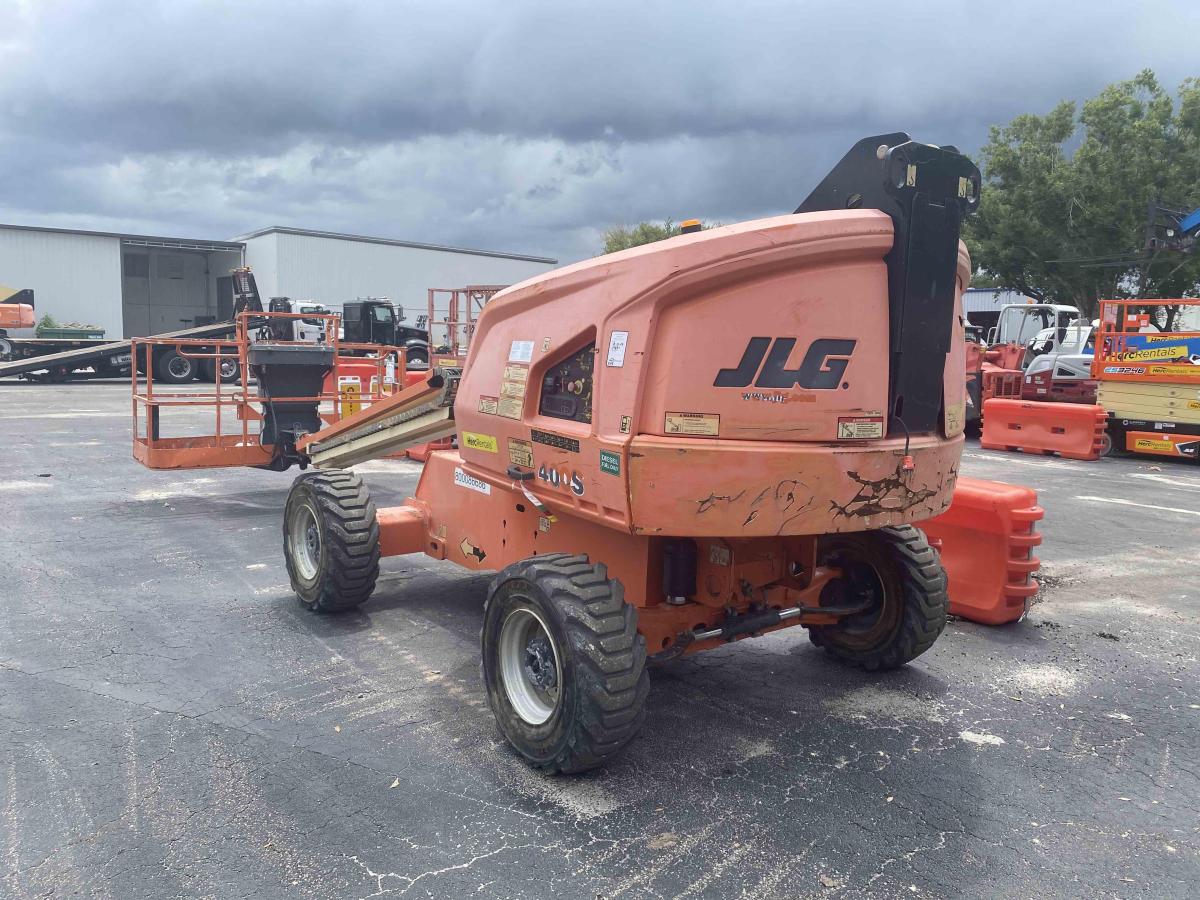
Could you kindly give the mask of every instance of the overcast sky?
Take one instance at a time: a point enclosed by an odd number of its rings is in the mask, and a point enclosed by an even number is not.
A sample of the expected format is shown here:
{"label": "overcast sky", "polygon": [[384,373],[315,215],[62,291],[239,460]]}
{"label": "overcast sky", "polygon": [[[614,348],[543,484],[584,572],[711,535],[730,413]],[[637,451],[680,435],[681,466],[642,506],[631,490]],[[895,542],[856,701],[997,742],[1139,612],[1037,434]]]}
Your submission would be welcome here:
{"label": "overcast sky", "polygon": [[1086,98],[1106,84],[1151,66],[1169,87],[1194,74],[1200,4],[1189,2],[872,2],[781,0],[638,2],[397,2],[0,0],[0,222],[226,239],[266,225],[286,225],[553,256],[565,262],[596,254],[609,224],[691,215],[728,222],[791,211],[834,161],[859,137],[893,130],[974,152],[990,126],[1023,112],[1044,112],[1062,98]]}

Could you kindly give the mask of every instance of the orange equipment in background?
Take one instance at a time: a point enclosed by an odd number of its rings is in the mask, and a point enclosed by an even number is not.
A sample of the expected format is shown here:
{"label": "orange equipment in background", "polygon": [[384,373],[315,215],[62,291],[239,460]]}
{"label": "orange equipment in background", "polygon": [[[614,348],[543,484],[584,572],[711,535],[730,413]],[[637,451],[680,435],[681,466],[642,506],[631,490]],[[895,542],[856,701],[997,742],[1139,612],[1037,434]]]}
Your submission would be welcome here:
{"label": "orange equipment in background", "polygon": [[1103,407],[1091,404],[1036,402],[995,398],[985,401],[983,432],[980,442],[984,449],[1017,451],[1034,454],[1056,454],[1069,459],[1096,460],[1105,452],[1108,439],[1106,433],[1107,416]]}
{"label": "orange equipment in background", "polygon": [[5,335],[5,329],[23,329],[35,327],[34,298],[33,291],[28,289],[16,290],[0,284],[0,335]]}
{"label": "orange equipment in background", "polygon": [[[244,311],[237,315],[235,336],[232,340],[212,339],[149,338],[132,340],[133,457],[148,468],[163,469],[245,466],[284,470],[293,464],[308,465],[308,459],[297,454],[295,446],[297,438],[383,399],[391,390],[390,375],[406,383],[403,348],[342,342],[338,334],[339,316],[328,314]],[[196,385],[163,387],[154,383],[155,357],[166,348],[189,360],[238,360],[237,378],[218,380],[209,388]],[[206,433],[196,434],[195,418],[179,422],[182,434],[166,436],[170,424],[162,412],[172,409],[213,414]],[[283,339],[278,335],[291,333],[292,321],[319,322],[322,332],[319,342]],[[343,397],[338,388],[339,373],[354,381],[354,390]]]}
{"label": "orange equipment in background", "polygon": [[434,357],[440,358],[445,365],[461,365],[474,335],[477,320],[484,307],[494,295],[507,286],[501,285],[472,285],[460,288],[429,288],[428,293],[428,306],[427,323],[431,356],[431,365]]}
{"label": "orange equipment in background", "polygon": [[1160,300],[1106,300],[1101,303],[1100,327],[1092,374],[1100,380],[1099,397],[1109,416],[1108,427],[1116,450],[1200,460],[1200,298]]}
{"label": "orange equipment in background", "polygon": [[989,346],[968,342],[966,361],[966,375],[970,405],[967,418],[969,424],[976,424],[983,415],[983,406],[991,398],[1022,399],[1040,402],[1095,403],[1096,383],[1090,374],[1092,326],[1081,323],[1079,310],[1072,306],[1029,302],[1023,304],[1009,304],[1003,307],[996,325],[988,331]]}
{"label": "orange equipment in background", "polygon": [[1034,576],[1041,564],[1032,550],[1042,542],[1034,526],[1045,516],[1033,489],[998,482],[959,476],[951,507],[939,516],[918,524],[938,550],[947,573],[951,613],[983,624],[996,625],[1019,620],[1027,611],[1029,602],[1039,589]]}

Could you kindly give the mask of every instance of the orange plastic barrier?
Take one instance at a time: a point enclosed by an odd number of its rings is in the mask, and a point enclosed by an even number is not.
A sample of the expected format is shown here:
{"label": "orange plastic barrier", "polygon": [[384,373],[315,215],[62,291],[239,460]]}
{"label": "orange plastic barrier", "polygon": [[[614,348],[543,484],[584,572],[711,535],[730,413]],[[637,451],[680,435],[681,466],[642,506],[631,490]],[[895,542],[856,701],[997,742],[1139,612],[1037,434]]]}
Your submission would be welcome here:
{"label": "orange plastic barrier", "polygon": [[985,449],[1008,450],[1039,454],[1055,453],[1062,457],[1083,460],[1098,460],[1104,446],[1107,416],[1103,406],[1073,403],[1033,402],[996,398],[984,401],[983,431],[980,443]]}
{"label": "orange plastic barrier", "polygon": [[939,548],[947,574],[951,613],[983,624],[1002,624],[1023,618],[1030,600],[1038,590],[1038,583],[1032,576],[1040,568],[1040,561],[1032,552],[1043,540],[1034,525],[1045,516],[1034,489],[987,480],[959,477],[950,508],[939,516],[918,524],[933,545]]}

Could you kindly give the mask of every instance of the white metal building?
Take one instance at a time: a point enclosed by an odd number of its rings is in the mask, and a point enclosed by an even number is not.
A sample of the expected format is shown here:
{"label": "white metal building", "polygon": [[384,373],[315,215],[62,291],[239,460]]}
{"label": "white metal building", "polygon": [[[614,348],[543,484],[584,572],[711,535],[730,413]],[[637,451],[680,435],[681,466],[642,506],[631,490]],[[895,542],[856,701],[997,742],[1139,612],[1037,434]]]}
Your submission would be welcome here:
{"label": "white metal building", "polygon": [[296,299],[315,299],[337,309],[346,301],[369,297],[386,297],[406,310],[410,319],[426,311],[428,288],[455,288],[471,285],[509,285],[551,269],[557,260],[542,257],[432,245],[398,240],[272,226],[237,238],[246,247],[246,264],[252,268],[262,297],[287,296]]}
{"label": "white metal building", "polygon": [[229,318],[232,311],[231,269],[246,263],[252,267],[264,302],[273,295],[318,300],[337,310],[343,302],[361,297],[387,297],[407,310],[411,319],[425,310],[427,289],[482,284],[510,284],[549,270],[557,263],[554,259],[279,227],[254,232],[234,241],[199,240],[0,224],[0,283],[14,289],[33,289],[38,319],[48,313],[61,324],[76,323],[100,326],[110,338],[141,336],[167,332]]}
{"label": "white metal building", "polygon": [[[33,289],[37,317],[49,314],[60,324],[75,323],[100,326],[108,337],[137,336],[172,331],[217,320],[220,313],[232,310],[229,270],[241,264],[244,248],[240,243],[8,225],[0,225],[0,283],[16,289]],[[224,288],[226,303],[218,302]]]}

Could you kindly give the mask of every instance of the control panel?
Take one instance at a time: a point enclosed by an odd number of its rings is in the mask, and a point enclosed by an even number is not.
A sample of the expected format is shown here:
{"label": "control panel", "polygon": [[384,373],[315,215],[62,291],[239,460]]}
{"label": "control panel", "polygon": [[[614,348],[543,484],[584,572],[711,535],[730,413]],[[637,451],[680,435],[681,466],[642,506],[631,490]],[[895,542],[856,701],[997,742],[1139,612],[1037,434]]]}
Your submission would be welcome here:
{"label": "control panel", "polygon": [[597,347],[592,343],[551,367],[542,379],[539,409],[541,415],[588,424],[592,423],[593,377]]}

